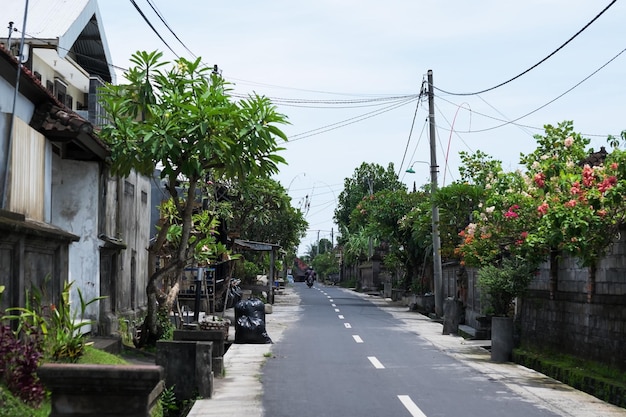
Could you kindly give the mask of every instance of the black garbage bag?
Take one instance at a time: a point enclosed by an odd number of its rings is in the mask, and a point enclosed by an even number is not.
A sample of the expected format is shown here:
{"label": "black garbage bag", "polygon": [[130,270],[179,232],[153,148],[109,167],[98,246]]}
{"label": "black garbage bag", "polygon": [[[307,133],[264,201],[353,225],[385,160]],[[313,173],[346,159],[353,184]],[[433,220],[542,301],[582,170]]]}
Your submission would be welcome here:
{"label": "black garbage bag", "polygon": [[241,344],[262,344],[273,343],[266,331],[265,322],[265,307],[263,302],[259,299],[255,298],[239,301],[235,306],[235,338],[234,343]]}

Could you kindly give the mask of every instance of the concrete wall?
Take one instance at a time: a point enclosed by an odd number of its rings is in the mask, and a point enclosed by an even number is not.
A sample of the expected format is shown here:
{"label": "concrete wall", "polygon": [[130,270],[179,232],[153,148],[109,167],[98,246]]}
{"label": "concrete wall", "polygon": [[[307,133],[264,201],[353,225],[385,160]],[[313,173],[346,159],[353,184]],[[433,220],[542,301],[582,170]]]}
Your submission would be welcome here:
{"label": "concrete wall", "polygon": [[[74,282],[71,298],[73,310],[79,308],[79,300],[76,289],[80,287],[84,300],[90,300],[100,295],[100,274],[99,251],[101,242],[98,238],[99,188],[99,163],[86,162],[62,159],[55,155],[52,162],[52,196],[51,223],[80,237],[80,241],[71,244],[69,250],[69,269],[68,282]],[[98,319],[98,306],[95,302],[86,310],[87,318]]]}
{"label": "concrete wall", "polygon": [[103,182],[105,184],[104,203],[107,215],[101,219],[101,229],[103,234],[118,241],[123,247],[108,249],[106,256],[113,257],[109,264],[104,266],[101,292],[109,297],[102,301],[100,331],[104,334],[112,334],[117,332],[119,318],[136,319],[142,314],[147,304],[147,298],[145,290],[148,280],[148,253],[146,249],[149,245],[151,223],[150,218],[150,179],[132,172],[127,178],[119,178],[107,175]]}

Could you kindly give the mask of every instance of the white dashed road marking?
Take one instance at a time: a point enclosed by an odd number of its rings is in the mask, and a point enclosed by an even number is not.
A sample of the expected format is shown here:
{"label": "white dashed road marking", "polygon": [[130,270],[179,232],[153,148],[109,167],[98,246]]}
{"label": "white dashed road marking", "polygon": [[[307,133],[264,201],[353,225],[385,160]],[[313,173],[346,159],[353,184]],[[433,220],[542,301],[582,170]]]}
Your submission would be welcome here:
{"label": "white dashed road marking", "polygon": [[400,400],[405,407],[410,413],[413,417],[427,417],[421,410],[411,399],[408,395],[398,395],[399,400]]}
{"label": "white dashed road marking", "polygon": [[350,323],[344,323],[345,328],[351,328],[351,327]]}
{"label": "white dashed road marking", "polygon": [[356,343],[364,343],[363,339],[359,336],[358,335],[354,335],[352,336]]}
{"label": "white dashed road marking", "polygon": [[369,360],[376,369],[383,369],[385,368],[383,364],[375,357],[373,356],[371,356],[367,358],[369,359]]}

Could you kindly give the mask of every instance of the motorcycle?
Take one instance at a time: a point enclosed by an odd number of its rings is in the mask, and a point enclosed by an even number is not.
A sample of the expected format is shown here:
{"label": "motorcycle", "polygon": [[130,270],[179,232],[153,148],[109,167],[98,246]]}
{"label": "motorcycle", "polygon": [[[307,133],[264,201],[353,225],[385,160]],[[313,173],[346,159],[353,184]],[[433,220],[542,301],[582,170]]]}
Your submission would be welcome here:
{"label": "motorcycle", "polygon": [[306,284],[310,289],[313,285],[314,280],[313,276],[309,275],[306,279]]}

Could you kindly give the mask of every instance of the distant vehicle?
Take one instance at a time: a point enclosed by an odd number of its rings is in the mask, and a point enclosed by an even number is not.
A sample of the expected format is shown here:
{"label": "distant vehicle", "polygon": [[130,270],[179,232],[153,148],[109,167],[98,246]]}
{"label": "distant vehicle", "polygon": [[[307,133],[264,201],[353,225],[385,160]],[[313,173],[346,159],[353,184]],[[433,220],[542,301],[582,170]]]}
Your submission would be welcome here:
{"label": "distant vehicle", "polygon": [[287,278],[288,283],[294,283],[294,279],[293,275],[289,274],[288,273]]}

